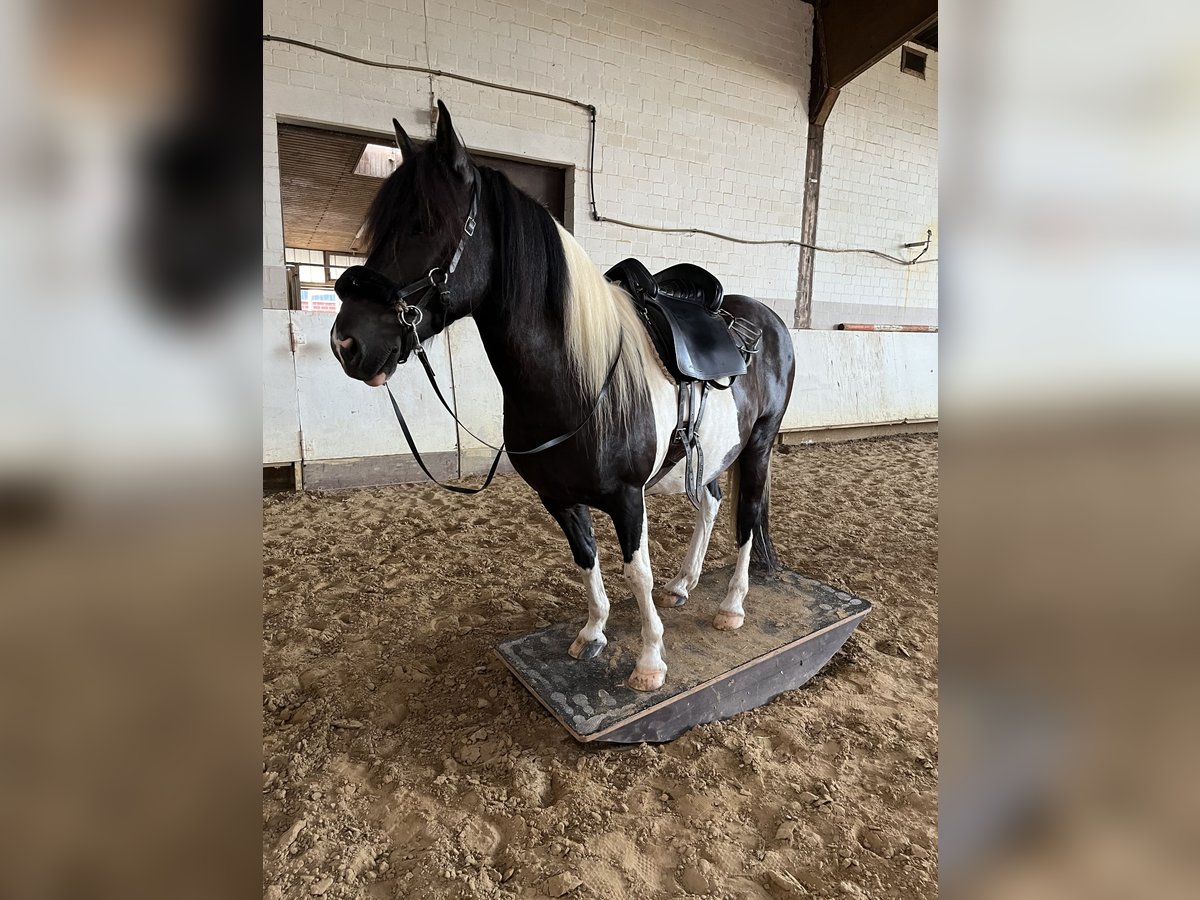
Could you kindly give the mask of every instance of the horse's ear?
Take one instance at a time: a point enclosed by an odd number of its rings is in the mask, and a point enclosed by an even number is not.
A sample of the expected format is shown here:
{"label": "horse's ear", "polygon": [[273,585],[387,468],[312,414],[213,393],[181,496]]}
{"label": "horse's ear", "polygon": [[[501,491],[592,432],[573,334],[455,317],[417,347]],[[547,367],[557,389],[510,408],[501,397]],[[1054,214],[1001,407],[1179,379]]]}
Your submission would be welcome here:
{"label": "horse's ear", "polygon": [[443,102],[439,98],[436,143],[438,152],[454,171],[465,177],[470,170],[469,156],[466,148],[455,132],[449,111]]}
{"label": "horse's ear", "polygon": [[403,159],[406,160],[412,156],[416,149],[412,140],[407,134],[397,119],[393,118],[397,146],[401,151]]}

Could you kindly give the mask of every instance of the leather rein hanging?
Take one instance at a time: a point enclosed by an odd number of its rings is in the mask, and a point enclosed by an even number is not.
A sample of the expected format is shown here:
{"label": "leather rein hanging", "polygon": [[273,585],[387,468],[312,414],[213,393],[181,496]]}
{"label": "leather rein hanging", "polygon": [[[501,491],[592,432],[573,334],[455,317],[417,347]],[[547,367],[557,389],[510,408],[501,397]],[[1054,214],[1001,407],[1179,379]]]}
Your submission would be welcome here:
{"label": "leather rein hanging", "polygon": [[[422,278],[396,290],[394,301],[400,324],[411,329],[417,355],[438,400],[458,426],[480,443],[497,452],[483,484],[475,489],[445,484],[435,477],[425,464],[389,383],[385,385],[395,416],[413,456],[421,469],[431,481],[446,490],[467,495],[476,494],[486,489],[494,478],[502,455],[531,455],[551,449],[579,434],[594,418],[610,387],[623,351],[623,337],[590,412],[576,428],[528,450],[508,451],[505,444],[497,447],[475,435],[457,416],[440,390],[435,373],[420,340],[417,329],[424,316],[423,310],[414,304],[434,290],[438,292],[444,305],[450,298],[449,278],[456,270],[468,240],[476,232],[479,198],[479,176],[476,172],[471,205],[463,229],[463,233],[447,268],[435,267]],[[417,300],[410,304],[407,298],[415,296]]]}

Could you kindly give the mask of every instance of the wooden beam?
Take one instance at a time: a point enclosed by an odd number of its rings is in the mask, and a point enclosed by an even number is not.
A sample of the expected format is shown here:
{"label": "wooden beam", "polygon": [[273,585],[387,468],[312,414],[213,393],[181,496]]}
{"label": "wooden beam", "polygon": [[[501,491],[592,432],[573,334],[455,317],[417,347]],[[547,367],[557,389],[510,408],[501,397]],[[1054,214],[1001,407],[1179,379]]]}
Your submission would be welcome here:
{"label": "wooden beam", "polygon": [[801,330],[812,326],[812,289],[818,219],[824,128],[842,87],[910,38],[933,25],[937,19],[937,0],[857,0],[852,4],[846,0],[818,0],[814,5],[812,53],[801,240],[803,245],[800,254],[794,327]]}
{"label": "wooden beam", "polygon": [[840,93],[838,88],[834,88],[824,85],[814,107],[814,115],[811,122],[822,127],[827,120]]}
{"label": "wooden beam", "polygon": [[797,300],[794,324],[795,329],[806,329],[811,327],[812,311],[812,293],[815,253],[813,246],[816,242],[823,149],[824,125],[809,123],[807,138],[804,193],[802,210],[800,258],[797,291]]}
{"label": "wooden beam", "polygon": [[818,427],[808,427],[779,433],[777,442],[783,445],[801,445],[819,443],[847,442],[857,440],[906,434],[937,433],[939,429],[938,419],[919,419],[893,423],[868,424]]}
{"label": "wooden beam", "polygon": [[841,88],[903,43],[932,25],[937,19],[937,0],[834,0],[820,6],[813,28],[821,27],[827,83],[833,88]]}
{"label": "wooden beam", "polygon": [[810,123],[823,125],[828,118],[838,95],[838,88],[831,85],[829,78],[827,53],[824,35],[825,31],[822,15],[822,5],[814,5],[814,22],[812,44],[812,55],[809,106],[808,110]]}
{"label": "wooden beam", "polygon": [[[305,490],[329,490],[384,485],[428,482],[427,477],[410,454],[399,454],[372,457],[305,461],[302,472],[303,483]],[[455,450],[425,453],[425,460],[435,477],[442,480],[459,478],[458,454]]]}

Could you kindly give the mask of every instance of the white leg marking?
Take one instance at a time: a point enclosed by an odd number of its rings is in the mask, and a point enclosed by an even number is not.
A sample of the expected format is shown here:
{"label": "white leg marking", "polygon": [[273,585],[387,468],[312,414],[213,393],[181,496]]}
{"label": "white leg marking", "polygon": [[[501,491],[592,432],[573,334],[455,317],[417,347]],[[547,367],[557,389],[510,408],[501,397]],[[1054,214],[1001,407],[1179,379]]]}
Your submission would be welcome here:
{"label": "white leg marking", "polygon": [[659,605],[665,608],[679,605],[686,600],[691,589],[695,587],[700,577],[713,526],[718,513],[720,502],[705,489],[702,493],[701,504],[696,516],[694,530],[678,574],[664,588],[658,599]]}
{"label": "white leg marking", "polygon": [[729,585],[726,596],[720,605],[713,621],[714,627],[720,630],[733,630],[741,627],[744,621],[743,601],[748,591],[748,574],[752,543],[751,536],[740,549],[734,573]]}
{"label": "white leg marking", "polygon": [[663,657],[663,627],[652,598],[653,580],[648,550],[646,517],[643,511],[641,540],[631,562],[625,565],[624,574],[639,606],[642,626],[641,630],[642,648],[637,664],[627,683],[630,688],[640,691],[652,691],[661,687],[666,677],[667,667]]}
{"label": "white leg marking", "polygon": [[569,654],[576,658],[591,658],[597,655],[607,643],[604,633],[610,606],[604,587],[598,558],[596,558],[591,569],[581,570],[588,601],[588,620],[569,649]]}

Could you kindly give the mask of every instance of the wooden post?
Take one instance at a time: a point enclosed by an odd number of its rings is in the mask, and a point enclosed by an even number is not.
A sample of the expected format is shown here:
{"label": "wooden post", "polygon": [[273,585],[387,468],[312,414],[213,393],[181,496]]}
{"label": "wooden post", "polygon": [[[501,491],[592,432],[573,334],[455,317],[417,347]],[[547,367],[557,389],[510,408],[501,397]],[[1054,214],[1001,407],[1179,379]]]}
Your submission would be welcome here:
{"label": "wooden post", "polygon": [[812,292],[815,252],[812,247],[816,242],[821,168],[822,164],[824,125],[810,122],[808,129],[801,228],[801,240],[804,245],[800,250],[796,308],[794,326],[797,330],[811,328]]}
{"label": "wooden post", "polygon": [[802,245],[799,265],[794,328],[810,329],[812,318],[812,287],[818,212],[823,150],[824,127],[842,87],[909,38],[937,22],[937,0],[861,0],[857,3],[814,3],[811,73],[808,112],[809,124],[806,155],[801,238]]}
{"label": "wooden post", "polygon": [[801,229],[801,242],[794,327],[799,330],[811,328],[812,288],[815,257],[813,246],[816,242],[823,150],[824,126],[838,96],[839,88],[831,84],[828,72],[829,66],[821,6],[815,4],[808,116],[809,121],[807,135]]}

